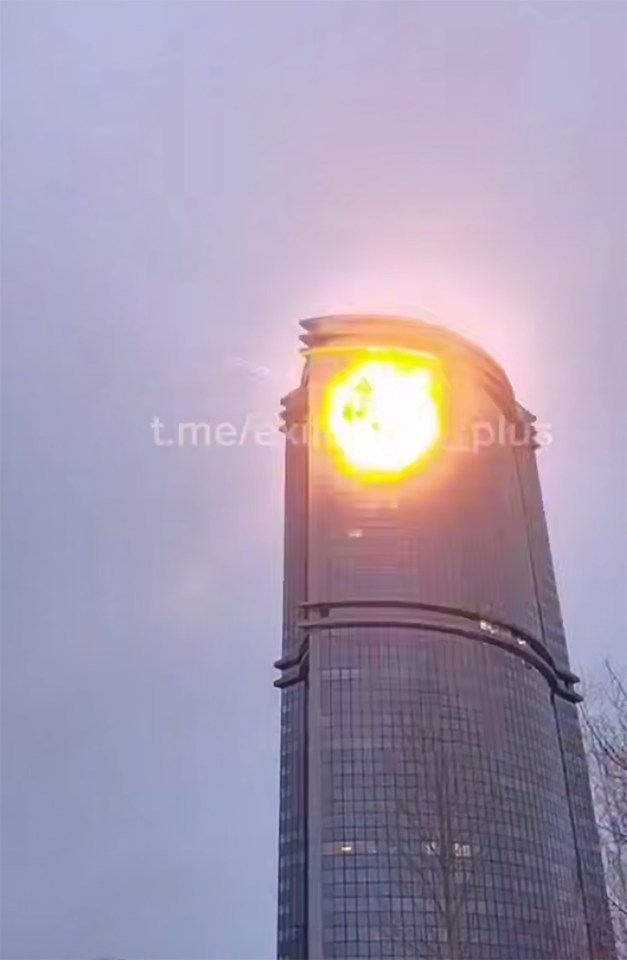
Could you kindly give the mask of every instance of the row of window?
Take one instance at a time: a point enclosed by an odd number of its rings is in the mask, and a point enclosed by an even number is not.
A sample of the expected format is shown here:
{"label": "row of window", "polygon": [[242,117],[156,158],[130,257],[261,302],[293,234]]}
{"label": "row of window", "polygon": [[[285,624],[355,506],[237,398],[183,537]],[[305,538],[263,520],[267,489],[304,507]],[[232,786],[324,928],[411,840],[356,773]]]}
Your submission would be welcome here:
{"label": "row of window", "polygon": [[[387,844],[383,841],[376,841],[372,839],[362,840],[352,840],[336,840],[322,842],[322,855],[334,855],[349,856],[363,854],[374,854],[384,852],[399,853],[399,846]],[[428,839],[418,842],[418,851],[428,855],[441,856],[446,856],[446,852],[441,843],[436,839]],[[472,856],[472,850],[470,843],[455,841],[450,844],[450,852],[452,856],[467,858]]]}

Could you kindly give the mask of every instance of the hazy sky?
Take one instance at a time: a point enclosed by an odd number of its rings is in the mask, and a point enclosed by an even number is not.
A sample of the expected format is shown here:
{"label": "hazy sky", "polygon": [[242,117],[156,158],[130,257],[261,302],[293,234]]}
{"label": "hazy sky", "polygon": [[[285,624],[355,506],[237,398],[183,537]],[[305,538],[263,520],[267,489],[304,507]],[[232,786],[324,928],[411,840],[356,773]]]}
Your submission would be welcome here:
{"label": "hazy sky", "polygon": [[130,960],[269,960],[273,955],[277,816],[278,693],[271,687],[280,643],[282,467],[280,443],[199,449],[154,446],[149,421],[230,421],[240,430],[248,414],[271,423],[279,400],[298,376],[297,318],[333,311],[431,312],[487,348],[507,367],[522,402],[551,424],[554,441],[540,463],[574,667],[592,666],[608,653],[619,659],[627,626],[621,581],[625,571],[626,187],[625,4],[598,2],[25,2],[5,2],[3,86],[4,450],[3,891],[5,960],[87,960],[116,954]]}

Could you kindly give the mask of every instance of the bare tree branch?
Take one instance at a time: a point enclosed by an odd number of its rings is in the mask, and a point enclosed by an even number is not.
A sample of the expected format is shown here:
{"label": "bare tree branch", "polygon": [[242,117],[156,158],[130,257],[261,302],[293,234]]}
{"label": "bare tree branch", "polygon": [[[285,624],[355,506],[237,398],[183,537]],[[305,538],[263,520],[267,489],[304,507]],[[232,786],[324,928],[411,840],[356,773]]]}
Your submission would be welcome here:
{"label": "bare tree branch", "polygon": [[623,678],[610,662],[606,660],[604,676],[587,683],[587,701],[583,711],[583,730],[605,871],[608,894],[619,960],[627,960],[627,690]]}

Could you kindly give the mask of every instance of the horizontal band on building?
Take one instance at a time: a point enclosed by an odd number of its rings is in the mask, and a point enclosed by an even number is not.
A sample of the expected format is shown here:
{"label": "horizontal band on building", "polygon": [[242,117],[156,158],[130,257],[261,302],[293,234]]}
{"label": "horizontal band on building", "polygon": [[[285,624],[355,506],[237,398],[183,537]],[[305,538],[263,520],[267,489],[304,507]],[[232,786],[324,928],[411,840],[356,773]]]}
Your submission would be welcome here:
{"label": "horizontal band on building", "polygon": [[304,602],[299,605],[307,619],[309,611],[316,612],[322,617],[327,617],[332,610],[352,608],[377,609],[417,610],[423,613],[439,614],[470,621],[477,623],[484,632],[511,637],[524,640],[531,648],[551,666],[567,685],[573,685],[579,682],[580,678],[571,672],[558,669],[544,644],[524,629],[494,616],[490,613],[480,613],[453,606],[401,599],[381,598],[375,599],[369,598],[359,599],[347,598],[339,600]]}
{"label": "horizontal band on building", "polygon": [[[429,632],[472,640],[496,647],[520,658],[528,665],[536,669],[544,676],[555,695],[574,703],[580,702],[583,697],[573,688],[579,679],[572,673],[558,669],[550,655],[539,641],[528,633],[500,620],[486,619],[475,613],[454,608],[408,601],[379,599],[381,600],[345,600],[326,602],[304,603],[299,606],[305,617],[297,623],[297,627],[304,632],[305,636],[296,653],[282,658],[275,663],[275,667],[283,672],[274,685],[278,687],[285,687],[304,680],[307,674],[310,635],[313,631],[339,629],[401,628]],[[410,613],[415,610],[428,615],[438,615],[438,619],[382,615],[386,609]],[[369,610],[368,616],[335,616],[330,613],[334,610]],[[312,619],[311,613],[319,614]],[[374,615],[369,611],[378,610]]]}
{"label": "horizontal band on building", "polygon": [[338,351],[357,352],[361,349],[375,347],[424,352],[438,357],[449,370],[462,367],[473,372],[509,421],[514,422],[520,419],[521,412],[516,402],[512,386],[504,370],[486,351],[467,339],[441,326],[407,317],[372,315],[335,316],[331,315],[302,320],[300,324],[304,331],[300,338],[305,347],[305,355],[331,350]]}

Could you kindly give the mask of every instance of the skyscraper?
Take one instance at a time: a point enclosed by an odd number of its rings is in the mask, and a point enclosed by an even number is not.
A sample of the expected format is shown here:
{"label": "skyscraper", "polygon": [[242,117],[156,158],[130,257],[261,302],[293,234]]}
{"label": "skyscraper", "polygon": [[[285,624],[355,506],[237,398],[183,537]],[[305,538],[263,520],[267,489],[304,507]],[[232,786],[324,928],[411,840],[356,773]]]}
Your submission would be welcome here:
{"label": "skyscraper", "polygon": [[581,960],[615,955],[577,708],[576,677],[570,672],[536,464],[536,450],[543,440],[531,414],[517,402],[505,372],[482,349],[441,327],[402,318],[323,317],[302,322],[306,358],[301,384],[283,400],[286,447],[284,633],[277,685],[282,691],[278,957],[287,958],[434,957],[449,960]]}

